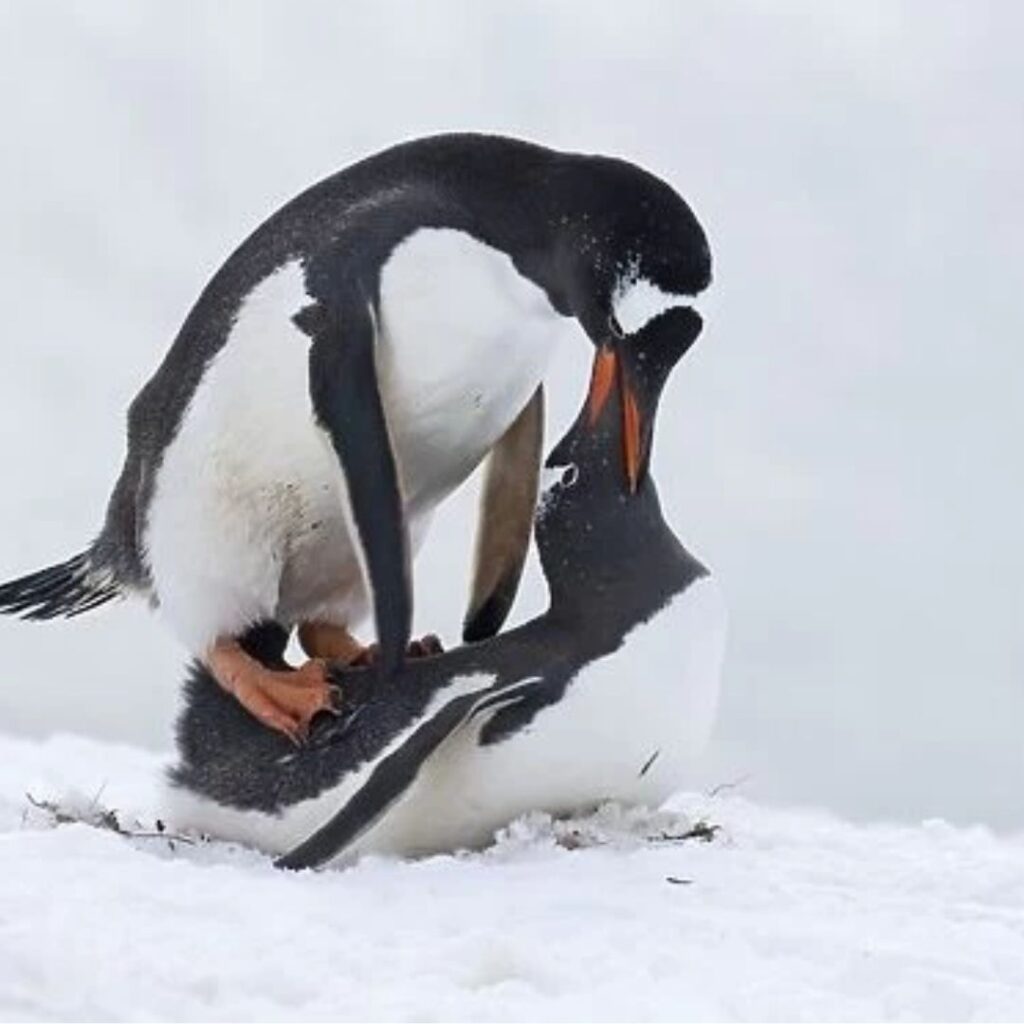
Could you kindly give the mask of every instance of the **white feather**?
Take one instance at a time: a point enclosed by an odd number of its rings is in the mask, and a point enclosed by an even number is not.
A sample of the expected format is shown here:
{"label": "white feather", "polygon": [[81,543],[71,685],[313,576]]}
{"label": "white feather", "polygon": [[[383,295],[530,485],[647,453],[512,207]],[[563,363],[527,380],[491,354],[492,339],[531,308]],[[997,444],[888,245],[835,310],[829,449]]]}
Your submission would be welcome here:
{"label": "white feather", "polygon": [[[716,712],[725,635],[725,607],[716,581],[708,577],[698,580],[653,617],[633,628],[617,651],[583,668],[559,702],[542,710],[526,728],[502,742],[480,747],[477,736],[491,716],[483,716],[455,734],[430,760],[404,799],[349,852],[421,853],[478,846],[488,841],[499,827],[531,809],[566,814],[610,800],[656,806],[684,784],[688,769],[707,744]],[[646,772],[642,768],[657,754]]]}
{"label": "white feather", "polygon": [[676,307],[693,305],[693,297],[665,292],[658,286],[644,277],[627,276],[620,282],[613,295],[612,306],[617,321],[626,334],[634,334],[656,317],[667,310]]}

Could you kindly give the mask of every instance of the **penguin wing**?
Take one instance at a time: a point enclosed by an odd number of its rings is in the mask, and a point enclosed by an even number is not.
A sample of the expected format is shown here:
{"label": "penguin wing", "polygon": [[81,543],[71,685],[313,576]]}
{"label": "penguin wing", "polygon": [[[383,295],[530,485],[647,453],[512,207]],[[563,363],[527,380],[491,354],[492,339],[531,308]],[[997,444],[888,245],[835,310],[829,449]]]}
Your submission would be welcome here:
{"label": "penguin wing", "polygon": [[[392,740],[373,764],[365,778],[337,813],[308,838],[275,861],[277,867],[299,870],[321,866],[336,857],[378,822],[408,791],[429,759],[443,742],[475,715],[489,711],[495,712],[527,698],[544,682],[537,676],[510,683],[497,683],[491,675],[485,683],[467,691],[463,689],[442,704],[418,719]],[[482,678],[477,676],[457,681],[472,684]]]}
{"label": "penguin wing", "polygon": [[538,388],[526,406],[494,447],[489,455],[483,488],[477,537],[473,580],[468,607],[463,624],[463,640],[468,643],[483,640],[499,632],[511,608],[521,576],[528,548],[536,503],[543,441],[544,409],[543,387]]}
{"label": "penguin wing", "polygon": [[384,675],[393,674],[402,664],[411,633],[412,599],[408,532],[404,512],[397,467],[379,388],[375,357],[377,322],[374,307],[358,290],[329,306],[317,302],[301,311],[294,320],[312,339],[309,358],[310,392],[314,415],[329,436],[341,466],[348,507],[346,511],[371,597],[380,652],[379,668]]}

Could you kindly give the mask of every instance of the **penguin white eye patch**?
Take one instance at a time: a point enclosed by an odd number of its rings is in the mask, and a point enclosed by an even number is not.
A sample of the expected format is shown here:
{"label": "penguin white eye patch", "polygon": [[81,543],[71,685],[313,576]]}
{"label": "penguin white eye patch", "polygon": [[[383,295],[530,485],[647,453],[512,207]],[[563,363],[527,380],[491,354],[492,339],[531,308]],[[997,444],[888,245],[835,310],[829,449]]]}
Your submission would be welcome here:
{"label": "penguin white eye patch", "polygon": [[634,334],[666,310],[678,307],[688,307],[695,308],[693,296],[665,292],[654,283],[643,277],[625,279],[618,286],[612,301],[612,315],[608,325],[614,334],[616,327],[625,334]]}
{"label": "penguin white eye patch", "polygon": [[541,494],[545,494],[558,484],[566,488],[574,486],[578,479],[579,473],[578,467],[574,462],[569,464],[542,468],[541,472],[539,489]]}

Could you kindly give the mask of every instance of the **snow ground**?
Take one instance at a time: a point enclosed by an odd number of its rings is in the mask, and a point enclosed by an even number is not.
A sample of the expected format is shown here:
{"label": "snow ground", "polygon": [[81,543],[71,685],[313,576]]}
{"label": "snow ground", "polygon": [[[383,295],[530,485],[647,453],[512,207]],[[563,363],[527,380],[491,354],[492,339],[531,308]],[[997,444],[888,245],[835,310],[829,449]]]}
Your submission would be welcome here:
{"label": "snow ground", "polygon": [[[344,872],[292,875],[277,871],[259,854],[226,844],[125,837],[81,823],[61,824],[26,800],[26,793],[87,816],[92,808],[114,808],[123,827],[153,829],[158,803],[160,758],[142,751],[63,735],[42,743],[0,738],[0,1019],[116,1019],[684,1020],[1024,1019],[1024,840],[932,822],[916,827],[856,826],[818,812],[766,809],[734,795],[681,796],[660,814],[607,808],[590,818],[558,824],[539,814],[513,824],[489,850],[408,862],[371,858]],[[665,840],[701,819],[722,826],[711,842]]]}

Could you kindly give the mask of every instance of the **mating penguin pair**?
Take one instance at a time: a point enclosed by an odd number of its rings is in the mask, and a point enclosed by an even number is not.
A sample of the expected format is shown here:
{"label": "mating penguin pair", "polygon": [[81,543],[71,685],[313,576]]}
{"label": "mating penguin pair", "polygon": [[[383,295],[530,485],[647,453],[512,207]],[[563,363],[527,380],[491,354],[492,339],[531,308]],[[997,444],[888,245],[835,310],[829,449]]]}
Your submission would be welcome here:
{"label": "mating penguin pair", "polygon": [[[717,702],[725,620],[722,598],[708,571],[685,550],[663,519],[654,482],[647,470],[655,412],[667,374],[700,333],[701,317],[690,308],[674,308],[654,318],[633,337],[635,362],[629,392],[614,387],[620,358],[607,351],[596,366],[586,404],[572,427],[546,461],[558,478],[543,492],[534,529],[551,598],[549,611],[513,631],[430,658],[408,662],[400,676],[379,683],[368,669],[338,669],[332,677],[345,694],[345,713],[314,724],[309,743],[298,752],[280,736],[260,728],[198,665],[186,686],[186,706],[178,724],[179,765],[172,771],[172,817],[177,823],[282,854],[283,867],[310,867],[359,852],[424,853],[483,844],[502,825],[527,810],[576,811],[609,799],[656,805],[679,787],[689,761],[700,753],[710,731]],[[634,416],[644,424],[643,453],[634,487],[624,479],[620,463]],[[255,630],[245,639],[255,656],[279,661],[287,636],[274,626]]]}
{"label": "mating penguin pair", "polygon": [[[0,611],[38,619],[73,616],[130,592],[147,598],[218,682],[265,725],[299,740],[318,710],[337,710],[324,659],[352,662],[361,651],[347,629],[372,610],[379,642],[378,675],[389,678],[403,662],[411,631],[410,561],[438,504],[489,456],[465,639],[479,640],[497,633],[513,601],[529,539],[541,449],[542,378],[563,317],[575,317],[602,357],[615,351],[628,423],[619,462],[630,487],[638,487],[647,429],[629,392],[640,371],[634,338],[653,317],[701,292],[710,281],[710,256],[703,231],[686,203],[663,181],[623,160],[558,152],[511,139],[465,134],[419,139],[373,155],[308,189],[269,218],[233,253],[204,289],[159,369],[130,406],[126,460],[98,537],[85,551],[67,561],[0,586]],[[297,632],[310,661],[294,672],[270,669],[251,656],[240,638],[263,621]]]}

